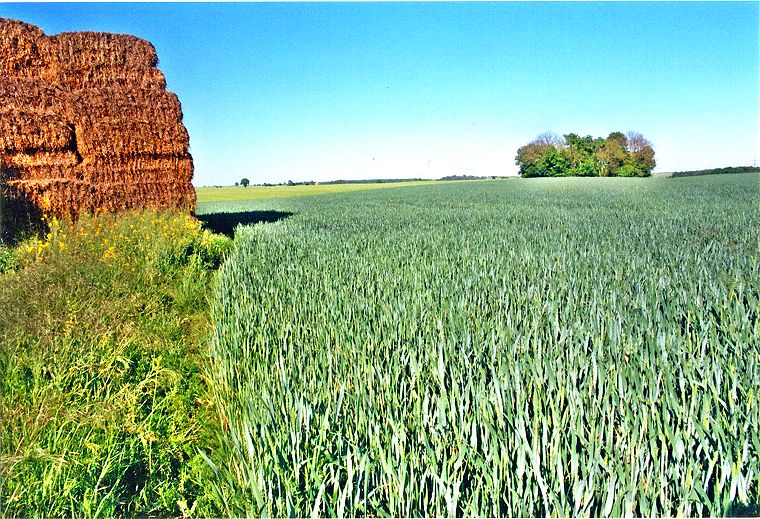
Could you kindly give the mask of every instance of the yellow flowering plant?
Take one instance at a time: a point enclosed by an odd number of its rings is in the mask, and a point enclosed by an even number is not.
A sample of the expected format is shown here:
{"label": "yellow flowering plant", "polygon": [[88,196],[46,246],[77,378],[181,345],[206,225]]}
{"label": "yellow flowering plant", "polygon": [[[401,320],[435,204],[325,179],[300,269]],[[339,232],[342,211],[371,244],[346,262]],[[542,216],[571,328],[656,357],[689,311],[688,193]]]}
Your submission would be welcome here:
{"label": "yellow flowering plant", "polygon": [[45,235],[29,238],[18,247],[18,260],[22,265],[64,258],[72,255],[81,259],[89,257],[130,272],[145,272],[155,267],[162,272],[188,264],[194,263],[201,267],[214,267],[219,265],[231,242],[229,238],[204,230],[200,222],[189,214],[146,210],[114,214],[106,213],[82,216],[76,221],[65,220],[44,216],[48,231]]}

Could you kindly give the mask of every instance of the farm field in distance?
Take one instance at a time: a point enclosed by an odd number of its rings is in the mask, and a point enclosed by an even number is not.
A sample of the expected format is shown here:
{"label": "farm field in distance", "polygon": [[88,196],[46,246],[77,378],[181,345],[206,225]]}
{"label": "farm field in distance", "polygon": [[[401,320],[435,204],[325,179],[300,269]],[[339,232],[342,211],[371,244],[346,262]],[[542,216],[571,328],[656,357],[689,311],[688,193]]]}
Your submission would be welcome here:
{"label": "farm field in distance", "polygon": [[286,215],[280,220],[237,229],[233,250],[221,268],[211,300],[211,399],[225,427],[220,433],[221,451],[210,455],[217,475],[210,487],[229,514],[363,516],[367,515],[574,516],[757,514],[760,497],[760,413],[756,395],[760,371],[760,180],[756,173],[680,179],[553,179],[470,182],[323,196],[199,204],[199,212],[262,211]]}
{"label": "farm field in distance", "polygon": [[197,187],[196,192],[199,205],[209,202],[232,202],[276,198],[287,198],[303,196],[321,195],[370,190],[456,182],[459,181],[431,181],[386,182],[331,184],[298,185],[290,186],[285,185],[263,186],[249,186]]}

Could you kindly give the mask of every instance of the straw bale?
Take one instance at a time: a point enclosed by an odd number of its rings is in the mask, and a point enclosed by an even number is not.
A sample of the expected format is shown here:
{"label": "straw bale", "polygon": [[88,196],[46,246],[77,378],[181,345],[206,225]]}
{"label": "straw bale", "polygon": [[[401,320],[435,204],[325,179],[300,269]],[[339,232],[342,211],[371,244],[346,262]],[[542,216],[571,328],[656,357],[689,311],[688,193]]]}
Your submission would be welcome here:
{"label": "straw bale", "polygon": [[0,149],[7,150],[64,150],[73,148],[75,136],[72,127],[64,120],[55,115],[44,115],[18,111],[18,112],[3,113],[0,117]]}
{"label": "straw bale", "polygon": [[52,178],[41,180],[12,180],[7,182],[7,186],[21,193],[43,211],[61,216],[72,216],[79,213],[78,208],[84,207],[89,211],[93,211],[95,207],[92,202],[93,187],[86,183],[71,179],[64,179]]}
{"label": "straw bale", "polygon": [[59,86],[49,83],[11,77],[0,76],[0,113],[17,112],[21,111],[29,113],[50,114],[60,114],[65,112],[66,102],[66,94]]}
{"label": "straw bale", "polygon": [[180,124],[183,116],[179,100],[175,94],[157,89],[119,88],[111,86],[97,89],[91,88],[77,90],[71,94],[71,104],[79,119],[89,121],[95,121],[105,119],[117,119],[144,122],[157,121],[166,124]]}
{"label": "straw bale", "polygon": [[11,180],[16,179],[20,176],[21,172],[20,168],[9,163],[6,155],[0,153],[0,187],[6,186],[7,181]]}
{"label": "straw bale", "polygon": [[37,165],[24,167],[19,169],[22,173],[23,181],[48,181],[52,179],[68,180],[73,181],[77,180],[81,181],[82,177],[75,167],[56,164],[51,165]]}
{"label": "straw bale", "polygon": [[7,186],[22,193],[43,211],[63,216],[73,216],[83,211],[92,212],[99,209],[110,211],[150,207],[161,207],[186,210],[192,210],[195,206],[195,192],[189,184],[181,182],[102,183],[94,184],[73,179],[14,180],[7,182]]}
{"label": "straw bale", "polygon": [[45,37],[43,32],[38,27],[15,20],[5,19],[0,19],[0,71],[4,77],[19,74],[39,73],[38,71],[48,66],[49,58],[44,48]]}
{"label": "straw bale", "polygon": [[[8,166],[25,170],[29,168],[41,168],[42,171],[47,167],[61,167],[72,168],[81,162],[81,158],[75,153],[71,151],[53,151],[43,150],[30,153],[15,151],[11,153],[3,153],[0,157]],[[24,176],[30,178],[26,173]]]}
{"label": "straw bale", "polygon": [[54,42],[58,61],[67,65],[69,69],[86,68],[124,68],[128,69],[145,68],[153,68],[157,66],[158,59],[154,46],[146,40],[130,35],[83,31],[62,33],[48,38]]}
{"label": "straw bale", "polygon": [[[119,183],[106,183],[97,185],[93,196],[98,206],[111,210],[117,210],[121,208],[131,209],[146,207],[166,207],[189,210],[195,207],[195,192],[189,184],[181,182],[148,182],[132,183],[123,182]],[[125,201],[124,205],[119,201]]]}
{"label": "straw bale", "polygon": [[148,182],[138,183],[104,183],[93,185],[89,183],[70,179],[48,179],[29,181],[8,181],[8,186],[19,190],[45,212],[66,216],[72,216],[83,210],[92,212],[98,209],[111,211],[151,207],[167,207],[175,209],[191,210],[195,204],[195,191],[185,183]]}
{"label": "straw bale", "polygon": [[7,186],[7,170],[0,160],[0,243],[12,244],[37,229],[41,221],[42,212],[36,204],[27,197],[25,192],[19,190],[12,186]]}
{"label": "straw bale", "polygon": [[162,90],[166,88],[166,82],[165,77],[161,71],[155,68],[127,69],[100,69],[93,67],[80,69],[57,69],[48,73],[48,80],[72,90],[87,88],[119,87],[124,88],[132,88],[137,87]]}
{"label": "straw bale", "polygon": [[84,180],[95,183],[100,182],[108,183],[127,182],[184,182],[189,184],[193,175],[193,165],[189,155],[180,157],[154,157],[142,156],[120,157],[88,157],[77,169]]}
{"label": "straw bale", "polygon": [[155,67],[158,61],[153,44],[133,36],[96,33],[67,33],[49,37],[36,27],[17,21],[0,19],[0,73],[0,110],[0,160],[6,164],[5,193],[31,202],[39,209],[59,215],[70,215],[102,209],[113,210],[150,206],[195,209],[195,193],[191,183],[193,168],[187,131],[182,123],[182,108],[177,96],[166,91],[165,75]]}
{"label": "straw bale", "polygon": [[89,124],[85,121],[75,121],[77,132],[77,143],[79,151],[83,156],[116,156],[137,154],[155,156],[167,155],[182,156],[187,154],[189,146],[189,136],[184,126],[180,123],[166,124],[136,121],[111,121],[105,119]]}

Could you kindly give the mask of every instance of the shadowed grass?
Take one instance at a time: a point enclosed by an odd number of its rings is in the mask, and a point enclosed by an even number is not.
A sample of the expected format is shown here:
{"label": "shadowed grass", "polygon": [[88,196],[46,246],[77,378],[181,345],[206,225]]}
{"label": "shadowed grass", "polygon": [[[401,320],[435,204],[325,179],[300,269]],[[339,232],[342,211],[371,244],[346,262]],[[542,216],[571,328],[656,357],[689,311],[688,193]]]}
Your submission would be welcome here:
{"label": "shadowed grass", "polygon": [[292,216],[291,212],[271,211],[240,211],[238,212],[224,212],[203,214],[198,216],[199,220],[203,223],[204,227],[214,232],[233,238],[237,227],[251,225],[265,222],[269,223],[278,221]]}

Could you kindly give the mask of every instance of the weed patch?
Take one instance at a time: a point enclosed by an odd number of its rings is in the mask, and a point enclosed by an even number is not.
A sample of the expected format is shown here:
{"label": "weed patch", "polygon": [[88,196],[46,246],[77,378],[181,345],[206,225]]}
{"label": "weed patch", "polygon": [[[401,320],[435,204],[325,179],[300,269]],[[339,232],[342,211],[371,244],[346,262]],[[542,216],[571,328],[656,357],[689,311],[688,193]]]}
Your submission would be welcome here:
{"label": "weed patch", "polygon": [[197,451],[212,446],[213,415],[205,402],[205,384],[200,367],[203,357],[202,342],[207,334],[207,292],[214,268],[220,263],[230,240],[202,230],[199,222],[185,214],[144,212],[81,218],[77,223],[50,220],[48,234],[23,241],[17,248],[0,250],[0,267],[4,266],[0,286],[0,354],[2,409],[0,448],[3,514],[57,516],[75,514],[84,516],[213,514],[215,508],[203,485],[207,470]]}

